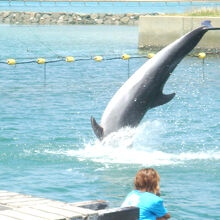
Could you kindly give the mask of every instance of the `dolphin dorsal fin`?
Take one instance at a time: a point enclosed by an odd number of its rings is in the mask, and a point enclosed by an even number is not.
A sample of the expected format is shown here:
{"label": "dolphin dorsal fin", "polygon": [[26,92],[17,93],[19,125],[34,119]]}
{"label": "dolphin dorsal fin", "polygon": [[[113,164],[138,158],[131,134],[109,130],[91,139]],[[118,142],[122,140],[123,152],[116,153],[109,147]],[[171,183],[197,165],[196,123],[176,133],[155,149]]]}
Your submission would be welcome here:
{"label": "dolphin dorsal fin", "polygon": [[91,116],[91,124],[94,132],[99,139],[102,140],[104,132],[104,129],[97,123],[95,119]]}
{"label": "dolphin dorsal fin", "polygon": [[167,103],[173,99],[175,95],[175,93],[170,94],[166,95],[165,95],[161,93],[154,102],[151,107],[152,108],[162,105]]}

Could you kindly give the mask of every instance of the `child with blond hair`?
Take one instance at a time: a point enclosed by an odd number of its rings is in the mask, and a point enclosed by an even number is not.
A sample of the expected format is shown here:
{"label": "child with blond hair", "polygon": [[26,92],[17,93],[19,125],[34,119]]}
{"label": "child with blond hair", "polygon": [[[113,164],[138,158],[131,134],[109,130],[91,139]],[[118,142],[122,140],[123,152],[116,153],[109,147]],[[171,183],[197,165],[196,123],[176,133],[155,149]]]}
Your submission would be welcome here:
{"label": "child with blond hair", "polygon": [[127,196],[125,200],[122,204],[122,207],[134,206],[139,207],[140,211],[139,216],[139,220],[165,220],[171,217],[170,216],[163,204],[163,199],[159,197],[160,193],[159,183],[160,181],[160,177],[158,173],[155,169],[151,168],[146,168],[138,171],[135,178],[134,183],[134,190],[130,192]]}

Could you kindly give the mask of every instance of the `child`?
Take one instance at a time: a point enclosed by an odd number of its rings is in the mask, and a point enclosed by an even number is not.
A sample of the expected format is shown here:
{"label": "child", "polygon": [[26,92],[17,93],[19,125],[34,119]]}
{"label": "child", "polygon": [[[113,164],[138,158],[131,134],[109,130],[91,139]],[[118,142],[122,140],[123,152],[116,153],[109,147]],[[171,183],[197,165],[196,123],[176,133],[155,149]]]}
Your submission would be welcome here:
{"label": "child", "polygon": [[145,168],[147,169],[142,169],[137,172],[134,182],[135,188],[133,191],[128,194],[125,200],[122,205],[122,207],[135,206],[139,207],[140,209],[139,220],[165,220],[171,217],[170,216],[163,204],[163,199],[158,196],[160,194],[159,189],[160,191],[159,185],[160,177],[158,173],[155,169],[151,168]]}

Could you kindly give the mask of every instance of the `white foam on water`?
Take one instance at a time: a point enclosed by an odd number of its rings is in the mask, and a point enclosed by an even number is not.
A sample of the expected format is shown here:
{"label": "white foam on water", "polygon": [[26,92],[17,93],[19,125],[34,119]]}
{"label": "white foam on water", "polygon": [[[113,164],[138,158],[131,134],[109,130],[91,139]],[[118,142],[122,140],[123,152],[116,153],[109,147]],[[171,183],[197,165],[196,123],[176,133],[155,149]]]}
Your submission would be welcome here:
{"label": "white foam on water", "polygon": [[137,128],[124,128],[116,132],[111,134],[107,137],[101,142],[98,140],[94,140],[89,143],[84,144],[83,148],[75,150],[64,150],[55,151],[47,150],[47,153],[56,154],[63,154],[72,157],[76,157],[79,161],[92,160],[90,161],[106,164],[120,163],[121,164],[139,164],[147,166],[154,166],[169,165],[174,164],[185,163],[192,160],[212,160],[210,159],[219,160],[220,158],[220,152],[218,149],[210,151],[206,151],[192,152],[191,151],[181,152],[176,151],[174,152],[168,153],[160,148],[161,140],[160,135],[164,133],[166,129],[162,122],[155,120],[157,121],[149,121],[143,124]]}

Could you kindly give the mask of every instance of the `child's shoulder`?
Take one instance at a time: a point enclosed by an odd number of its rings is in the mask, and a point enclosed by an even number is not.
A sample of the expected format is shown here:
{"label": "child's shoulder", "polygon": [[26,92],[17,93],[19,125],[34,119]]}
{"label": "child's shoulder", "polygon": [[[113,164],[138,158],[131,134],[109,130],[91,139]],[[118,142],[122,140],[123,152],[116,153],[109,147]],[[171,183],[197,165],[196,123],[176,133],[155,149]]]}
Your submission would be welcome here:
{"label": "child's shoulder", "polygon": [[152,193],[146,192],[142,194],[141,199],[144,200],[149,200],[155,203],[162,202],[163,202],[163,199],[160,197]]}
{"label": "child's shoulder", "polygon": [[141,191],[136,190],[132,190],[128,195],[136,194],[137,195],[142,195],[144,193],[139,192]]}

